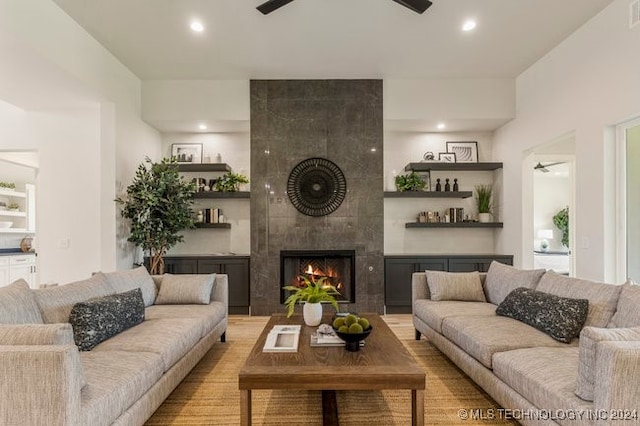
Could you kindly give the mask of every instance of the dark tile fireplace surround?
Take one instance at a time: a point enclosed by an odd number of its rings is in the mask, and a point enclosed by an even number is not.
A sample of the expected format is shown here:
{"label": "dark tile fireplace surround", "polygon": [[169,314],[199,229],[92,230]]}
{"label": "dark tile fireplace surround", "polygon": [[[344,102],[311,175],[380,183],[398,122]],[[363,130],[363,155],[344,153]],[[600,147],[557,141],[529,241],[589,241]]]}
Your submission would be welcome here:
{"label": "dark tile fireplace surround", "polygon": [[[346,274],[351,275],[354,285],[343,291],[347,299],[342,301],[341,309],[383,313],[384,305],[383,216],[383,153],[382,80],[252,80],[251,85],[251,171],[252,185],[251,208],[251,311],[253,315],[267,315],[284,311],[281,288],[287,273],[289,277],[295,272],[287,271],[281,257],[296,251],[308,254],[326,250],[329,258],[336,253],[352,253],[352,264],[347,267],[341,260],[334,264],[347,269]],[[316,217],[303,215],[292,205],[287,194],[287,180],[293,168],[303,160],[316,157],[328,159],[339,167],[347,182],[347,193],[340,207],[329,215]],[[297,271],[308,266],[296,263]],[[323,261],[315,267],[331,265]]]}

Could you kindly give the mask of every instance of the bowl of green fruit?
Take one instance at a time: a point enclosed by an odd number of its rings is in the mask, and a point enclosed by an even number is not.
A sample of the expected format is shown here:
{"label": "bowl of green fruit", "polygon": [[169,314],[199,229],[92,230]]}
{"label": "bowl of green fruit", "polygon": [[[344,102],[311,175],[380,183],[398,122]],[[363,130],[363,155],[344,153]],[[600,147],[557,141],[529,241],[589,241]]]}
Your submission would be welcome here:
{"label": "bowl of green fruit", "polygon": [[367,338],[373,329],[369,322],[366,318],[351,314],[344,317],[339,317],[335,318],[332,325],[338,337],[345,341],[345,349],[348,351],[359,351],[361,341]]}

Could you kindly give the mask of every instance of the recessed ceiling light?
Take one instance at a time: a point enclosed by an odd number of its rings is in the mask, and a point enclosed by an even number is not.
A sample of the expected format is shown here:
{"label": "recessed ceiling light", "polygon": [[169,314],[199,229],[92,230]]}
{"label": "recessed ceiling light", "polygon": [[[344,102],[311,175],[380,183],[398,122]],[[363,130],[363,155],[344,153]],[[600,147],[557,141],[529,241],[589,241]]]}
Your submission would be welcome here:
{"label": "recessed ceiling light", "polygon": [[437,129],[441,130],[445,128],[446,127],[445,123],[438,123],[437,125]]}
{"label": "recessed ceiling light", "polygon": [[204,31],[204,27],[202,23],[198,21],[192,21],[190,25],[190,28],[195,32],[200,32]]}
{"label": "recessed ceiling light", "polygon": [[477,24],[475,20],[470,19],[466,21],[465,21],[462,27],[462,30],[466,32],[472,31],[472,30],[476,28]]}
{"label": "recessed ceiling light", "polygon": [[199,124],[199,126],[198,126],[200,130],[205,130],[207,129],[207,125],[205,124]]}

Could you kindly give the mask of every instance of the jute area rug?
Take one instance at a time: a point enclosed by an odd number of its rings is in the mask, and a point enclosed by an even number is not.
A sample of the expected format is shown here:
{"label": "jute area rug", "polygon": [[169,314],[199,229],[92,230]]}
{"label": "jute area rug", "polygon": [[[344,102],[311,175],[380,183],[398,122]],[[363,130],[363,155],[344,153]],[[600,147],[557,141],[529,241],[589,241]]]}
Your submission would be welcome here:
{"label": "jute area rug", "polygon": [[[146,424],[150,426],[173,425],[240,425],[239,395],[237,374],[267,321],[266,317],[231,316],[227,335],[227,343],[216,344],[159,408]],[[499,406],[432,345],[423,339],[419,341],[414,341],[410,315],[386,315],[385,319],[411,354],[424,369],[426,374],[425,409],[425,425],[459,425],[516,424],[505,420],[471,419],[461,419],[460,410],[482,410],[485,414]],[[345,426],[366,425],[411,425],[410,391],[338,391],[337,398],[340,424]],[[257,390],[252,392],[253,425],[322,425],[321,396],[319,391],[292,391]],[[291,377],[292,389],[295,383],[295,377]]]}

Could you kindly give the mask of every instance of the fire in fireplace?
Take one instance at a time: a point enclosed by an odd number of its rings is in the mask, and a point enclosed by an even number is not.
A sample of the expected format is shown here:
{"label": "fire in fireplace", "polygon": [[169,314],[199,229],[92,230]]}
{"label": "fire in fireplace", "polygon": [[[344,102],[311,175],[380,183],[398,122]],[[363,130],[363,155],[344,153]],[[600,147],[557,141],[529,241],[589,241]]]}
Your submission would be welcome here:
{"label": "fire in fireplace", "polygon": [[302,277],[317,280],[326,276],[325,283],[334,286],[340,294],[337,298],[338,303],[355,303],[355,250],[305,250],[297,251],[281,251],[280,256],[281,275],[281,303],[283,303],[289,295],[282,287],[289,285],[299,287],[303,285]]}

